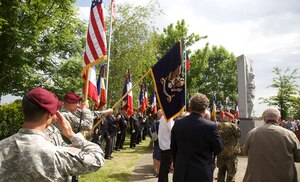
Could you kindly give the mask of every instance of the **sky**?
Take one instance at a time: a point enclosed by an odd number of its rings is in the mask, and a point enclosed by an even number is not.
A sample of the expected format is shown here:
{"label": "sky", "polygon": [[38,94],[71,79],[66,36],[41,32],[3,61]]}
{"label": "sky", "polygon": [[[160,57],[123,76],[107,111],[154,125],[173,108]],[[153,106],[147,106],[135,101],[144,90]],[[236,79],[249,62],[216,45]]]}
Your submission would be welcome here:
{"label": "sky", "polygon": [[[174,24],[179,20],[184,19],[188,27],[189,33],[195,33],[201,35],[208,35],[207,39],[201,41],[192,47],[195,49],[199,49],[204,47],[207,41],[211,45],[222,46],[226,48],[229,52],[233,52],[237,57],[243,54],[253,61],[253,70],[255,74],[256,94],[254,110],[256,116],[261,116],[263,110],[267,108],[266,104],[261,104],[258,98],[271,96],[276,94],[276,90],[266,87],[272,84],[272,80],[275,75],[271,72],[275,66],[284,70],[288,67],[300,69],[300,0],[196,0],[159,0],[160,7],[164,13],[154,20],[156,27],[160,30],[172,23]],[[79,7],[79,13],[81,18],[88,20],[91,0],[77,0],[75,6]],[[147,5],[150,0],[115,0],[117,4],[127,2],[137,5]]]}

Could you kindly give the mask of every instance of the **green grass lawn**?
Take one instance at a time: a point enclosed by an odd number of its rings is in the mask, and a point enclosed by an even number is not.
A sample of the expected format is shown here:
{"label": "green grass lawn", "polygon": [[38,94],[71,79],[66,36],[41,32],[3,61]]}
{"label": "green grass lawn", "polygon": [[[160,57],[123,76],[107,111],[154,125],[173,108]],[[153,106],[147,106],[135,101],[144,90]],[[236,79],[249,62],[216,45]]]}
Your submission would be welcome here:
{"label": "green grass lawn", "polygon": [[129,182],[131,178],[131,174],[137,161],[144,155],[142,154],[150,153],[151,151],[150,147],[149,146],[150,139],[148,138],[141,143],[134,149],[129,148],[129,138],[127,137],[124,145],[125,149],[126,150],[114,151],[112,155],[114,158],[111,160],[106,160],[104,166],[97,171],[96,172],[80,176],[80,182],[121,182],[119,181],[125,182]]}

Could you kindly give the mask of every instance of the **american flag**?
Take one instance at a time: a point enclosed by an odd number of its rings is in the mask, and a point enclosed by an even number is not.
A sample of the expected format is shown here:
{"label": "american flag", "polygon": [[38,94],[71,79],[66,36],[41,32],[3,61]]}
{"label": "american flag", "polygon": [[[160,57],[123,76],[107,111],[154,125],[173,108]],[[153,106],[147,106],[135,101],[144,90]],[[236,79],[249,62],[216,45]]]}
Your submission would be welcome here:
{"label": "american flag", "polygon": [[107,59],[106,52],[106,29],[104,19],[104,14],[102,6],[102,0],[93,0],[92,3],[90,14],[90,18],[89,22],[85,48],[84,57],[83,70],[85,74],[87,67],[91,67]]}

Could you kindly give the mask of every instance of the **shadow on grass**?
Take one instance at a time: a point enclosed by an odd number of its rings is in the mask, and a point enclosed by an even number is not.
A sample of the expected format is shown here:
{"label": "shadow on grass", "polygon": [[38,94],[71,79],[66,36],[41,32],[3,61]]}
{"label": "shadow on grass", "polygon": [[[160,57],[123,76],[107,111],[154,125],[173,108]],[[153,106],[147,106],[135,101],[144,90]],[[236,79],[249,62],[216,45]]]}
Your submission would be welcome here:
{"label": "shadow on grass", "polygon": [[113,179],[119,181],[129,181],[131,177],[131,174],[129,173],[120,173],[116,174],[113,174],[106,176],[110,178],[108,179]]}

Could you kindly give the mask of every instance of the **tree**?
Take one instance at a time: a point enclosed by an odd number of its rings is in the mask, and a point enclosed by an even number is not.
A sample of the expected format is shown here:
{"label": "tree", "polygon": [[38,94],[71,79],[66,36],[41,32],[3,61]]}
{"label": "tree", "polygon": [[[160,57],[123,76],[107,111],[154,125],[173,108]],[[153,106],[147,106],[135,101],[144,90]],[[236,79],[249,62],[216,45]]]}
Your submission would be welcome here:
{"label": "tree", "polygon": [[266,98],[260,98],[260,101],[261,99],[263,103],[266,103],[271,106],[276,106],[280,109],[282,119],[287,119],[288,116],[292,116],[292,113],[293,103],[297,103],[296,94],[299,94],[298,85],[296,84],[296,80],[300,77],[298,76],[297,75],[298,69],[292,69],[288,67],[284,71],[278,67],[274,67],[272,72],[276,75],[273,79],[273,83],[269,86],[266,88],[274,88],[278,90],[277,95]]}
{"label": "tree", "polygon": [[193,33],[192,33],[188,35],[188,28],[186,24],[184,19],[183,19],[180,21],[178,20],[175,26],[172,24],[168,25],[166,29],[165,27],[162,34],[159,34],[158,39],[158,48],[159,46],[158,53],[158,59],[159,59],[170,49],[174,46],[174,44],[180,40],[184,40],[184,42],[186,49],[187,49],[195,43],[202,39],[207,38],[207,36],[205,36],[201,37],[200,35]]}
{"label": "tree", "polygon": [[22,107],[22,101],[20,100],[16,100],[16,101],[10,104],[6,104],[0,107],[0,121],[1,119],[0,126],[0,140],[1,140],[14,134],[22,127],[23,123],[24,116],[22,112],[21,113]]}
{"label": "tree", "polygon": [[0,83],[0,96],[9,93],[16,95],[22,95],[32,88],[39,86],[45,86],[60,66],[61,60],[68,60],[74,57],[79,57],[82,53],[85,34],[86,29],[84,23],[76,15],[76,10],[73,5],[76,0],[60,0],[52,1],[30,0],[19,1],[17,0],[1,0],[0,3]]}
{"label": "tree", "polygon": [[[156,57],[157,52],[156,39],[157,34],[155,33],[155,29],[151,25],[153,17],[159,15],[158,4],[150,0],[150,3],[146,6],[134,6],[128,3],[118,6],[118,18],[114,21],[113,26],[111,49],[111,56],[109,80],[108,92],[109,104],[111,106],[115,103],[122,97],[122,93],[125,80],[125,75],[129,69],[132,74],[133,84],[135,84],[139,78],[145,74],[157,60]],[[133,93],[134,101],[138,98],[139,89],[135,88]],[[148,83],[152,82],[150,76],[143,79],[143,83]],[[108,29],[107,35],[109,35],[109,31]],[[138,102],[134,102],[136,106]]]}
{"label": "tree", "polygon": [[228,52],[224,47],[220,46],[214,46],[210,49],[208,44],[206,44],[205,48],[196,50],[195,53],[191,57],[191,69],[188,75],[187,86],[188,87],[187,92],[190,93],[200,92],[206,94],[212,103],[214,93],[216,93],[217,99],[218,101],[223,100],[228,96],[231,103],[232,108],[237,97],[237,63],[236,58],[233,53]]}

